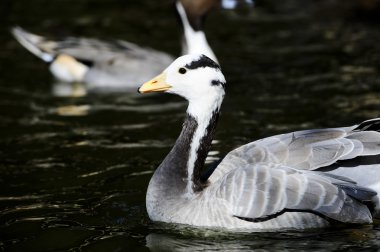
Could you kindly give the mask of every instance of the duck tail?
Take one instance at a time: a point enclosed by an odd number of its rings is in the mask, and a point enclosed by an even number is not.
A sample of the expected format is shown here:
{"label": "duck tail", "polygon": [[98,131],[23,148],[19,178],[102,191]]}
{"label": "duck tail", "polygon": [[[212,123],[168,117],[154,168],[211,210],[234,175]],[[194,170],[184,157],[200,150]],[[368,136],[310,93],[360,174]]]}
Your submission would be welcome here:
{"label": "duck tail", "polygon": [[11,32],[17,41],[28,50],[35,55],[40,58],[44,61],[49,63],[53,61],[56,55],[52,52],[48,52],[45,48],[44,50],[44,45],[47,41],[43,37],[30,33],[26,31],[20,27],[16,26],[11,29]]}

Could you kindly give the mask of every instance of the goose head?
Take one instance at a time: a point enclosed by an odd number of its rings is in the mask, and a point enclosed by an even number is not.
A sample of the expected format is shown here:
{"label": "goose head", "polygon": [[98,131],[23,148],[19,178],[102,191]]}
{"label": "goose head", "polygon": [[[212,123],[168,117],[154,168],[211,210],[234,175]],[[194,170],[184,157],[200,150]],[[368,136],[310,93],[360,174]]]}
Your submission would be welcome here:
{"label": "goose head", "polygon": [[196,117],[202,114],[210,113],[217,108],[219,108],[225,93],[225,79],[218,64],[208,57],[202,54],[183,55],[177,59],[159,75],[141,86],[138,91],[141,93],[160,92],[172,93],[183,97],[189,101],[188,113]]}
{"label": "goose head", "polygon": [[[167,191],[166,195],[172,195],[172,189],[175,188],[182,191],[182,195],[190,197],[207,186],[207,182],[202,180],[201,173],[203,167],[209,150],[218,119],[220,109],[225,93],[225,79],[218,64],[203,54],[183,55],[177,59],[159,75],[141,86],[138,91],[141,93],[160,92],[175,94],[184,97],[189,103],[185,120],[183,124],[181,133],[172,149],[155,173],[148,188],[147,201],[158,199],[154,196],[159,186],[161,191]],[[150,207],[147,211],[151,214]]]}

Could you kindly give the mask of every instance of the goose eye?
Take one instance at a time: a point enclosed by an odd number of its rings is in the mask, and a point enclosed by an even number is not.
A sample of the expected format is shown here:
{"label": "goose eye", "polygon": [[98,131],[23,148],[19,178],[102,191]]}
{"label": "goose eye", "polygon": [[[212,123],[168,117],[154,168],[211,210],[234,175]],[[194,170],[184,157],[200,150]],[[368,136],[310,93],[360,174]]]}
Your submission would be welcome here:
{"label": "goose eye", "polygon": [[188,71],[184,68],[179,68],[178,72],[181,74],[184,74]]}

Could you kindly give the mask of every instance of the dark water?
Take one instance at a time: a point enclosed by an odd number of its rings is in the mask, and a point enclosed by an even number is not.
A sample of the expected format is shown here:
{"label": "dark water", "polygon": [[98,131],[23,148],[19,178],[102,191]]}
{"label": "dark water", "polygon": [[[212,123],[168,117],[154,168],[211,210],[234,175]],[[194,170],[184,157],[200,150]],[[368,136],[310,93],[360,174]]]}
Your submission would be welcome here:
{"label": "dark water", "polygon": [[[186,105],[181,99],[168,95],[142,96],[138,94],[87,92],[79,85],[63,85],[55,82],[42,62],[27,52],[12,39],[8,31],[11,25],[18,24],[34,32],[55,37],[69,35],[123,39],[162,50],[176,55],[180,52],[179,39],[180,33],[169,1],[76,0],[54,1],[43,0],[21,1],[1,0],[0,9],[0,251],[182,251],[213,250],[243,251],[254,250],[266,251],[341,250],[379,250],[380,225],[299,232],[284,232],[272,234],[231,234],[208,230],[199,230],[151,223],[145,211],[145,192],[151,175],[169,150],[179,133]],[[218,158],[233,148],[259,138],[283,132],[307,128],[342,126],[353,124],[365,119],[379,116],[380,99],[380,27],[376,12],[359,9],[352,1],[268,0],[259,2],[251,14],[244,10],[216,12],[209,17],[206,28],[209,40],[223,67],[228,83],[227,94],[211,157]],[[57,96],[63,90],[76,96]]]}

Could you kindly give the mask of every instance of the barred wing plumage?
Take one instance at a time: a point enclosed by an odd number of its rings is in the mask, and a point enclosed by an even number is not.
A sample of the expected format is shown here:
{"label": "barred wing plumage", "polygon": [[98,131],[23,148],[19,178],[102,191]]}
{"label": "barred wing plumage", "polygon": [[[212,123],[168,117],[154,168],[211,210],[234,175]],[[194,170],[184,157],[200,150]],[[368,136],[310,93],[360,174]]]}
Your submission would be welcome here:
{"label": "barred wing plumage", "polygon": [[[370,223],[372,220],[371,214],[367,206],[361,202],[370,200],[377,193],[369,189],[360,187],[352,183],[342,181],[332,177],[324,176],[312,171],[301,171],[286,166],[275,164],[257,164],[255,165],[247,165],[238,169],[233,170],[227,174],[217,183],[213,186],[219,187],[216,191],[216,197],[225,201],[233,216],[250,221],[257,222],[270,219],[288,211],[311,212],[328,218],[343,222],[358,223]],[[349,192],[352,191],[360,192],[355,195]]]}
{"label": "barred wing plumage", "polygon": [[[291,211],[304,211],[309,212],[342,222],[359,223],[371,223],[372,217],[368,207],[365,203],[373,202],[377,192],[364,186],[370,186],[365,184],[357,185],[355,177],[347,177],[337,174],[323,172],[317,170],[334,164],[339,167],[339,161],[364,156],[380,154],[380,133],[374,130],[374,127],[362,129],[360,125],[351,127],[301,131],[270,137],[244,145],[230,152],[219,165],[209,179],[219,198],[227,202],[233,215],[246,220],[255,221],[261,221],[275,217],[284,212]],[[376,178],[368,178],[370,182]],[[367,121],[362,124],[372,124]],[[376,124],[380,120],[373,120]]]}

